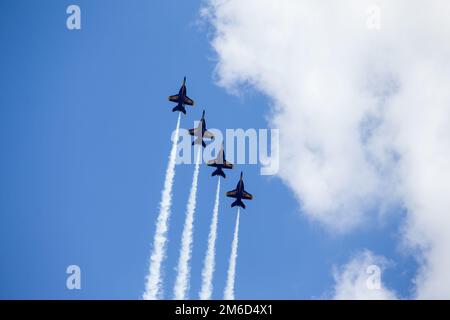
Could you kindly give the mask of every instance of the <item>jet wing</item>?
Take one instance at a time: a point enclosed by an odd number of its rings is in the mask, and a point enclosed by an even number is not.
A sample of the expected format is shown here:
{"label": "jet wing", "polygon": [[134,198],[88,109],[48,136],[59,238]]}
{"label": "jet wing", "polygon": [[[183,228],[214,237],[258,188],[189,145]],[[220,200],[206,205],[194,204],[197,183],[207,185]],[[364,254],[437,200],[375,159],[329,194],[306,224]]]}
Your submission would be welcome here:
{"label": "jet wing", "polygon": [[214,139],[214,135],[209,131],[205,131],[203,135],[203,137],[210,139]]}
{"label": "jet wing", "polygon": [[236,189],[231,191],[230,191],[226,193],[226,196],[229,197],[233,198],[237,198],[237,191]]}
{"label": "jet wing", "polygon": [[194,106],[194,101],[188,97],[186,96],[184,100],[184,104],[192,106]]}
{"label": "jet wing", "polygon": [[178,93],[177,95],[172,95],[168,97],[168,100],[174,102],[178,102],[179,98],[179,97]]}
{"label": "jet wing", "polygon": [[233,164],[229,163],[231,162],[225,161],[224,160],[223,167],[227,169],[231,169],[233,168]]}
{"label": "jet wing", "polygon": [[189,129],[189,134],[192,136],[196,135],[196,129]]}
{"label": "jet wing", "polygon": [[223,150],[220,150],[216,158],[211,160],[207,162],[207,165],[212,166],[222,165],[223,163]]}
{"label": "jet wing", "polygon": [[243,199],[252,200],[253,198],[253,196],[249,193],[245,191],[242,192],[242,197]]}
{"label": "jet wing", "polygon": [[214,160],[209,160],[207,163],[208,166],[211,166],[216,167],[220,165],[224,168],[227,169],[232,169],[234,165],[226,161],[222,163],[218,160],[216,159],[212,159]]}

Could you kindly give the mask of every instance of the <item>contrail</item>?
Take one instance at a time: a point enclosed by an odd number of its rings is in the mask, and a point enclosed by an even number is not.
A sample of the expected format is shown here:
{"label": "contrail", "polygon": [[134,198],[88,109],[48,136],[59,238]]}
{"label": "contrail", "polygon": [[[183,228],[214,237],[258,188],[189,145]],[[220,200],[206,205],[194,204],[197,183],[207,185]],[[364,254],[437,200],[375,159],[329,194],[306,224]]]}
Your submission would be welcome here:
{"label": "contrail", "polygon": [[162,288],[161,273],[161,267],[162,263],[165,258],[168,226],[172,199],[172,190],[175,173],[176,156],[178,135],[179,135],[180,117],[179,113],[175,131],[172,142],[172,145],[167,166],[165,180],[159,208],[159,213],[156,224],[156,229],[153,242],[153,249],[150,260],[149,273],[147,277],[146,288],[142,299],[149,300],[153,300],[158,299],[161,295]]}
{"label": "contrail", "polygon": [[189,262],[191,258],[192,251],[194,214],[196,207],[196,199],[198,178],[200,163],[200,148],[197,153],[195,166],[192,183],[187,206],[185,222],[182,235],[182,239],[178,264],[178,272],[174,288],[174,300],[186,300],[189,287],[189,279],[190,267]]}
{"label": "contrail", "polygon": [[226,286],[224,292],[224,300],[234,300],[234,288],[235,278],[236,264],[238,244],[239,218],[240,220],[240,209],[238,209],[235,228],[234,233],[234,237],[232,243],[232,248],[229,263],[229,267],[227,275],[227,279]]}
{"label": "contrail", "polygon": [[202,274],[202,285],[199,297],[202,300],[210,300],[211,298],[213,286],[212,285],[212,280],[215,267],[215,246],[217,235],[218,212],[219,206],[220,182],[220,177],[218,180],[216,193],[212,219],[208,239],[208,243],[207,252],[204,260],[204,264]]}

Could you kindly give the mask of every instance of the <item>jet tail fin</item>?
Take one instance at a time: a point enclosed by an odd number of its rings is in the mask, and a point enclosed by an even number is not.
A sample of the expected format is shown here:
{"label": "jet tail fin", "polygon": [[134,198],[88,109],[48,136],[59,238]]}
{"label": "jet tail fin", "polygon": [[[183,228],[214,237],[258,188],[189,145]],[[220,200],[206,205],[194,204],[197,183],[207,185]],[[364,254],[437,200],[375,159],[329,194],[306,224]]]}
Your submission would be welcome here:
{"label": "jet tail fin", "polygon": [[212,172],[211,176],[214,176],[219,175],[223,177],[224,178],[226,178],[226,176],[224,172],[221,168],[217,168],[216,170]]}
{"label": "jet tail fin", "polygon": [[238,199],[232,203],[231,206],[232,207],[239,206],[243,208],[244,209],[246,208],[245,204],[239,199]]}
{"label": "jet tail fin", "polygon": [[186,114],[186,110],[185,107],[180,104],[178,105],[172,109],[172,112],[179,111],[185,114]]}

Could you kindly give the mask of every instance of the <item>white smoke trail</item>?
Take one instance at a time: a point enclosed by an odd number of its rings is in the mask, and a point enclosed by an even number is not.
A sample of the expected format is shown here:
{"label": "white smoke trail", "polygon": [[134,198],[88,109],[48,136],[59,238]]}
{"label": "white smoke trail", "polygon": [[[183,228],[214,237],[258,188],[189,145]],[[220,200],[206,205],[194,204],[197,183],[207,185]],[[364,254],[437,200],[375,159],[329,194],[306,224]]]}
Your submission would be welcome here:
{"label": "white smoke trail", "polygon": [[217,235],[218,212],[219,206],[220,182],[220,177],[218,180],[212,219],[208,239],[208,243],[207,252],[205,257],[203,270],[202,273],[202,285],[199,297],[202,300],[210,300],[211,298],[213,286],[212,285],[212,280],[215,267],[215,246]]}
{"label": "white smoke trail", "polygon": [[229,267],[227,275],[227,281],[226,286],[224,292],[224,300],[234,300],[234,285],[235,281],[236,263],[237,258],[238,240],[239,223],[240,215],[240,207],[238,209],[235,228],[234,233],[234,237],[232,242],[232,246],[230,258],[229,263]]}
{"label": "white smoke trail", "polygon": [[196,207],[196,199],[200,159],[200,146],[197,153],[192,183],[188,201],[185,222],[182,235],[182,239],[178,264],[178,272],[174,288],[174,300],[183,300],[187,299],[187,294],[189,287],[189,279],[190,267],[189,262],[191,258],[192,251],[194,215]]}
{"label": "white smoke trail", "polygon": [[160,203],[159,213],[156,224],[156,229],[153,242],[153,251],[150,259],[149,274],[147,277],[146,288],[142,299],[149,300],[153,300],[158,299],[161,295],[161,266],[165,256],[167,237],[168,224],[170,215],[170,211],[172,199],[172,190],[175,173],[176,156],[178,135],[179,135],[180,117],[179,113],[175,132],[172,138],[172,145],[167,166],[165,180]]}

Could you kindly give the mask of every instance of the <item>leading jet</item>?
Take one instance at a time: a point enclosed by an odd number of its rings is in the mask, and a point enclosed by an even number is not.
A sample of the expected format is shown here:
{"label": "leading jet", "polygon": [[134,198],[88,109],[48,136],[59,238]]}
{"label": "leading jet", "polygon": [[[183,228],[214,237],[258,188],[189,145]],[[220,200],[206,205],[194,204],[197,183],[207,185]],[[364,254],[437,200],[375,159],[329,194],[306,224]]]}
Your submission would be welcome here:
{"label": "leading jet", "polygon": [[232,164],[225,159],[225,154],[224,150],[222,145],[222,147],[217,156],[217,158],[212,160],[208,161],[207,165],[216,168],[216,170],[212,172],[211,176],[221,175],[223,178],[227,178],[223,170],[224,169],[231,169],[233,168],[233,164]]}
{"label": "leading jet", "polygon": [[186,77],[184,77],[183,82],[178,94],[169,96],[167,100],[177,103],[177,104],[172,110],[172,112],[178,111],[183,113],[186,114],[185,104],[186,105],[194,106],[194,101],[187,96],[187,91],[185,83],[186,83]]}
{"label": "leading jet", "polygon": [[252,200],[253,196],[249,193],[245,191],[244,186],[243,178],[243,174],[241,171],[240,179],[235,189],[226,193],[226,197],[236,198],[236,202],[235,200],[231,205],[231,207],[238,206],[242,207],[244,209],[246,208],[245,204],[242,201],[242,199],[248,200]]}
{"label": "leading jet", "polygon": [[209,131],[206,128],[205,114],[205,110],[203,110],[202,117],[199,122],[197,128],[191,129],[189,129],[189,135],[198,137],[192,142],[192,145],[196,144],[200,144],[204,147],[206,147],[206,145],[203,139],[203,138],[214,139],[214,135]]}

